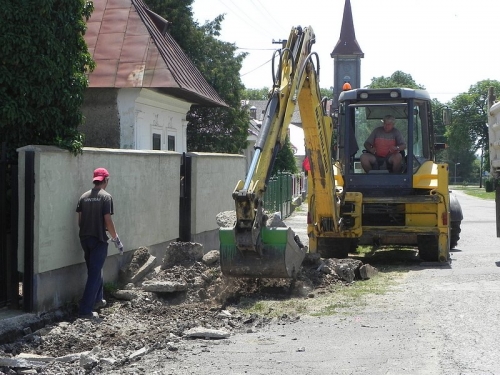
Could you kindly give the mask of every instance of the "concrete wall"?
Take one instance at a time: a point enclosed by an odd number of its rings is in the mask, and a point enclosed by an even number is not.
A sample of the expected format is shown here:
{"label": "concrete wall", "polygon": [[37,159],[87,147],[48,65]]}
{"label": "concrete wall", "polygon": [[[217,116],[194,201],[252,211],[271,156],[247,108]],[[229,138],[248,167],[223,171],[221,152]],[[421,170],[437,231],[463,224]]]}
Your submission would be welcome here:
{"label": "concrete wall", "polygon": [[189,153],[192,158],[192,193],[193,199],[191,205],[192,220],[191,224],[192,240],[203,244],[206,251],[219,248],[218,229],[216,221],[216,216],[219,212],[231,210],[235,209],[232,193],[238,180],[244,180],[246,171],[246,161],[245,156],[209,153]]}
{"label": "concrete wall", "polygon": [[[37,311],[43,311],[70,301],[80,298],[85,283],[86,273],[82,251],[79,243],[76,209],[78,199],[82,193],[92,188],[92,171],[98,167],[106,167],[110,173],[110,180],[107,190],[113,196],[115,213],[113,217],[117,230],[125,246],[125,255],[121,258],[110,244],[105,269],[105,281],[116,281],[120,266],[128,260],[135,249],[141,246],[147,246],[157,256],[161,258],[168,243],[179,238],[178,220],[180,187],[179,175],[181,154],[172,152],[85,148],[83,154],[76,157],[64,150],[49,146],[27,146],[19,150],[19,185],[20,189],[19,222],[19,270],[23,272],[25,201],[25,152],[32,149],[35,155],[34,274],[34,306]],[[218,212],[234,209],[231,193],[238,179],[243,178],[245,162],[244,157],[236,155],[194,154],[192,183],[193,209],[192,237],[198,241],[207,238],[209,248],[218,247],[217,228],[215,217]]]}

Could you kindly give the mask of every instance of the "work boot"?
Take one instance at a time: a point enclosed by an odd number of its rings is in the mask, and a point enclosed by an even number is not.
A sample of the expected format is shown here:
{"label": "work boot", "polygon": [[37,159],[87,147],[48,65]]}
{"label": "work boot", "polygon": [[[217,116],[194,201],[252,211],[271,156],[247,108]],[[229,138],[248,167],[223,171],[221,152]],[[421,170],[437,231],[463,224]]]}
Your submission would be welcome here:
{"label": "work boot", "polygon": [[97,319],[99,318],[99,314],[96,312],[92,312],[88,314],[79,315],[79,318],[82,319],[86,319],[90,320]]}
{"label": "work boot", "polygon": [[102,299],[101,301],[95,303],[94,308],[96,310],[101,309],[99,308],[105,307],[107,303],[106,300]]}

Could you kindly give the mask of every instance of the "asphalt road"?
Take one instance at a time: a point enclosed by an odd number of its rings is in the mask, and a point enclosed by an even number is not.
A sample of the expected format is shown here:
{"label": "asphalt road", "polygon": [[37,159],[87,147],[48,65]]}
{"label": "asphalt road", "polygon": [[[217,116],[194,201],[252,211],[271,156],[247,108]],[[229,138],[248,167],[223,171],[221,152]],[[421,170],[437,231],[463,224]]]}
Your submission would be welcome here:
{"label": "asphalt road", "polygon": [[[370,296],[367,305],[354,307],[349,311],[326,317],[302,317],[298,323],[282,325],[274,324],[251,333],[237,334],[224,341],[201,341],[194,344],[191,350],[180,353],[173,359],[161,359],[161,353],[145,357],[142,365],[152,373],[171,374],[358,374],[500,374],[500,239],[496,239],[495,202],[477,199],[456,191],[464,213],[461,237],[458,247],[452,253],[450,267],[419,266],[406,274],[400,282],[384,295]],[[305,212],[299,212],[286,222],[300,234]]]}

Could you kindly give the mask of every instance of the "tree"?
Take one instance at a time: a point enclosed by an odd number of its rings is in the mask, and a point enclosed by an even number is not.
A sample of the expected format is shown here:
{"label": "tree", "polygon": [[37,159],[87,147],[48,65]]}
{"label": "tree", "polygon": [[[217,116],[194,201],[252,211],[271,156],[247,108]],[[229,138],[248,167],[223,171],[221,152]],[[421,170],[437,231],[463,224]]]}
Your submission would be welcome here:
{"label": "tree", "polygon": [[264,87],[260,89],[244,89],[242,96],[242,99],[249,100],[268,100],[269,98],[269,93],[270,89],[268,87]]}
{"label": "tree", "polygon": [[279,172],[284,172],[297,173],[298,170],[295,157],[293,153],[289,137],[287,136],[284,144],[281,149],[278,153],[275,161],[272,173],[273,175]]}
{"label": "tree", "polygon": [[455,162],[459,162],[463,177],[470,178],[473,169],[473,165],[477,152],[483,150],[485,155],[483,169],[484,171],[484,165],[489,165],[489,152],[488,148],[489,140],[487,122],[487,102],[488,88],[493,87],[498,92],[500,92],[500,82],[488,79],[478,82],[470,87],[467,93],[463,93],[458,95],[451,100],[450,106],[453,112],[452,119],[452,125],[448,127],[446,135],[447,135],[449,148],[448,153],[449,160]]}
{"label": "tree", "polygon": [[172,23],[168,31],[202,74],[207,81],[217,92],[222,99],[228,104],[230,108],[220,108],[193,106],[187,115],[187,144],[190,151],[233,153],[241,152],[248,146],[247,137],[249,118],[247,111],[241,104],[242,95],[244,87],[241,81],[239,72],[246,53],[236,53],[237,49],[236,45],[218,40],[224,15],[220,15],[213,20],[200,26],[193,18],[191,7],[193,0],[147,0],[148,7]]}
{"label": "tree", "polygon": [[[251,100],[268,100],[269,94],[270,89],[268,87],[264,87],[260,89],[245,88],[243,92],[242,99]],[[332,89],[322,88],[321,87],[320,92],[321,98],[325,98],[332,99],[333,93]]]}
{"label": "tree", "polygon": [[322,98],[327,98],[331,100],[333,97],[333,90],[331,89],[324,88],[320,88],[321,99]]}
{"label": "tree", "polygon": [[425,89],[424,85],[420,85],[415,82],[410,74],[405,73],[401,71],[395,71],[391,76],[387,77],[382,76],[380,77],[373,77],[370,84],[366,87],[371,89],[382,88],[389,88],[400,87],[418,89]]}
{"label": "tree", "polygon": [[83,36],[86,29],[85,19],[89,18],[93,10],[92,2],[81,0],[72,1],[54,0],[24,1],[20,3],[16,0],[4,0],[0,9],[0,108],[0,140],[7,143],[9,157],[16,159],[16,148],[30,144],[55,145],[66,148],[75,153],[79,152],[83,145],[83,136],[76,130],[83,120],[81,109],[84,91],[88,85],[85,73],[92,70],[95,65],[89,53]]}

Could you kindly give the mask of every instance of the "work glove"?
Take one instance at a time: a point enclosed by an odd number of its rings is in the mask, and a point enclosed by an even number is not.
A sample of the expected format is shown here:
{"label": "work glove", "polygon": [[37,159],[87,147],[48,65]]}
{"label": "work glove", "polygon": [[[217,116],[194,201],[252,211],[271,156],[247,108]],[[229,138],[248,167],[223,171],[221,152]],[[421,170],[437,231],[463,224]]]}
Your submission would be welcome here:
{"label": "work glove", "polygon": [[123,251],[124,247],[117,234],[116,238],[112,238],[111,240],[114,244],[115,246],[118,250],[120,255],[123,255]]}

